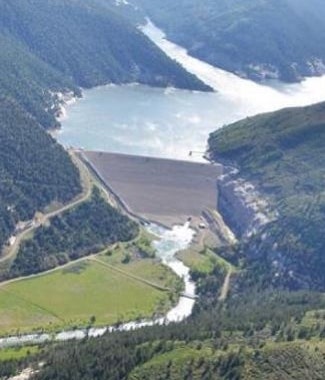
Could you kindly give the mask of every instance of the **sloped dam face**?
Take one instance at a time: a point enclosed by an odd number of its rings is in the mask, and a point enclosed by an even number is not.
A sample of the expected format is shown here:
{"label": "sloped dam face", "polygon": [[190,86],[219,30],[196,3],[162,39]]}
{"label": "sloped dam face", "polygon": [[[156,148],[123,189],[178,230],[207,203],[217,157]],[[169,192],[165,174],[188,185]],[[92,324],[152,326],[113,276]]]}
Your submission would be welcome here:
{"label": "sloped dam face", "polygon": [[221,174],[221,167],[216,165],[164,159],[110,153],[85,151],[82,155],[107,187],[113,192],[130,212],[145,219],[170,227],[176,224],[183,224],[190,218],[199,218],[205,209],[216,209],[217,203],[217,179]]}

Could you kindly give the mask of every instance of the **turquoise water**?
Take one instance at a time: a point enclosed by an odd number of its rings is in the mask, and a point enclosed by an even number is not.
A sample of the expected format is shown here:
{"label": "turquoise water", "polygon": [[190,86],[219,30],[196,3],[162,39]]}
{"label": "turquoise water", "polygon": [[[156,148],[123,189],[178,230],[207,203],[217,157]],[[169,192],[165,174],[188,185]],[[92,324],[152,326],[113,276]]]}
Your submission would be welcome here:
{"label": "turquoise water", "polygon": [[109,86],[101,87],[84,92],[84,98],[67,108],[67,117],[62,123],[63,129],[59,132],[58,139],[65,145],[90,149],[135,154],[165,157],[185,158],[190,150],[204,151],[208,133],[216,127],[216,117],[231,121],[227,106],[219,95],[214,93],[202,93],[169,89],[162,89],[139,85],[127,85],[125,86]]}
{"label": "turquoise water", "polygon": [[[170,89],[159,89],[141,85],[107,86],[84,91],[84,98],[67,107],[67,117],[62,122],[63,127],[58,136],[59,141],[67,146],[82,147],[87,149],[174,158],[189,159],[189,151],[204,152],[209,133],[222,126],[248,116],[263,112],[272,111],[288,106],[301,106],[325,100],[325,77],[309,78],[301,83],[288,85],[276,82],[265,84],[258,84],[212,66],[188,55],[186,50],[166,40],[163,33],[150,23],[143,30],[161,49],[191,72],[215,89],[216,93],[202,93]],[[202,155],[196,153],[191,159],[199,159]]]}

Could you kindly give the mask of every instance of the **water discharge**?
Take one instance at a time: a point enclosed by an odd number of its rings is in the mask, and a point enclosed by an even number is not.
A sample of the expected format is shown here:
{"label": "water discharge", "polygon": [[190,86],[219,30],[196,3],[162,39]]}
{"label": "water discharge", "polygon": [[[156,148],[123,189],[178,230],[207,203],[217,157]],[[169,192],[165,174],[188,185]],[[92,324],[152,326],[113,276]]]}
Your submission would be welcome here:
{"label": "water discharge", "polygon": [[[215,89],[216,93],[203,93],[172,89],[160,89],[137,85],[113,86],[106,86],[84,91],[84,99],[68,107],[68,116],[62,123],[63,128],[58,134],[59,141],[65,145],[84,147],[90,150],[101,150],[174,158],[188,158],[189,150],[205,151],[207,137],[210,132],[223,125],[257,113],[270,111],[289,106],[301,106],[325,100],[325,76],[316,78],[308,78],[301,83],[288,85],[273,81],[263,85],[244,79],[189,56],[186,50],[165,39],[164,33],[149,22],[143,30],[161,49],[191,72]],[[72,339],[81,339],[88,335],[92,337],[100,336],[109,331],[120,331],[182,320],[191,314],[195,300],[181,296],[178,304],[163,318],[145,321],[135,321],[118,326],[65,331],[55,334],[37,334],[4,338],[0,339],[0,348],[27,343],[40,343],[53,340],[62,341]],[[189,269],[175,257],[176,252],[189,246],[194,233],[188,226],[176,226],[170,231],[151,225],[147,229],[159,238],[155,243],[158,257],[184,279],[186,295],[195,295],[195,284],[190,280]]]}
{"label": "water discharge", "polygon": [[189,268],[187,267],[179,260],[174,256],[178,251],[186,249],[190,245],[194,235],[194,230],[190,229],[188,222],[183,226],[176,226],[171,230],[166,230],[160,227],[151,224],[148,228],[149,231],[160,239],[154,242],[157,254],[165,265],[169,266],[177,275],[183,279],[185,286],[184,292],[188,297],[181,297],[176,307],[169,311],[166,316],[166,320],[169,322],[176,322],[182,320],[190,315],[194,306],[195,288],[195,283],[190,278]]}
{"label": "water discharge", "polygon": [[39,344],[51,341],[65,341],[74,339],[79,340],[88,337],[98,337],[103,335],[107,332],[120,331],[128,331],[148,326],[159,325],[174,322],[179,322],[191,315],[195,300],[195,286],[194,282],[190,280],[189,269],[174,256],[180,250],[185,249],[190,245],[194,235],[194,230],[191,229],[187,223],[183,226],[176,226],[171,230],[167,230],[161,227],[154,225],[147,226],[148,231],[158,239],[153,242],[156,249],[156,256],[160,258],[164,264],[170,267],[177,275],[183,279],[185,286],[184,292],[187,296],[185,297],[181,296],[178,301],[177,305],[170,310],[165,316],[151,320],[133,321],[116,326],[111,326],[86,329],[78,329],[67,331],[62,331],[55,334],[35,334],[15,336],[0,338],[0,348],[16,346],[26,344]]}

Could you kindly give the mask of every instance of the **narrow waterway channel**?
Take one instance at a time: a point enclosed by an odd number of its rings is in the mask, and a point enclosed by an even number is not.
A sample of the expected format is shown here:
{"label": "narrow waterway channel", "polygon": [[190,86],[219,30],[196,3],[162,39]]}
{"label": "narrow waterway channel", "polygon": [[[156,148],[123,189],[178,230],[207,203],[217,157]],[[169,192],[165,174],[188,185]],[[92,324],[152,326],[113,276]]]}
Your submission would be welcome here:
{"label": "narrow waterway channel", "polygon": [[171,268],[184,282],[184,292],[187,296],[185,297],[181,296],[178,301],[177,305],[170,310],[165,316],[151,320],[133,321],[116,326],[110,326],[86,329],[78,329],[67,331],[62,331],[54,334],[44,333],[5,337],[0,339],[0,348],[11,347],[26,344],[38,344],[53,341],[65,341],[73,339],[82,339],[87,336],[92,337],[96,337],[101,336],[109,331],[127,331],[153,325],[175,322],[179,322],[191,315],[195,300],[195,284],[190,278],[189,269],[179,260],[175,256],[178,251],[186,248],[190,245],[194,235],[194,231],[186,224],[183,226],[175,226],[171,231],[158,226],[152,224],[147,226],[149,232],[158,238],[153,243],[156,249],[156,256],[160,258],[164,264]]}
{"label": "narrow waterway channel", "polygon": [[[90,150],[104,150],[125,153],[143,154],[163,157],[188,159],[188,150],[204,150],[208,134],[222,125],[260,112],[271,111],[287,106],[301,106],[325,100],[325,77],[309,78],[298,84],[289,85],[275,82],[262,85],[238,77],[189,56],[185,49],[172,43],[166,39],[164,33],[149,22],[143,30],[167,55],[176,60],[190,72],[196,75],[215,89],[215,93],[201,93],[171,89],[153,89],[149,87],[136,85],[126,86],[107,86],[85,91],[85,98],[68,107],[67,119],[62,122],[63,129],[58,133],[58,140],[66,146],[84,147]],[[59,332],[55,334],[34,334],[0,338],[0,348],[24,344],[41,343],[49,341],[63,341],[71,339],[81,339],[87,336],[93,337],[100,336],[109,331],[124,331],[162,323],[179,322],[191,315],[195,300],[187,297],[180,297],[178,304],[163,317],[152,320],[130,322],[121,325]],[[191,281],[188,268],[175,257],[176,252],[190,246],[194,233],[188,225],[176,226],[171,230],[166,230],[150,224],[148,230],[159,237],[155,244],[158,257],[178,275],[183,278],[185,286],[185,294],[195,297],[195,284]]]}

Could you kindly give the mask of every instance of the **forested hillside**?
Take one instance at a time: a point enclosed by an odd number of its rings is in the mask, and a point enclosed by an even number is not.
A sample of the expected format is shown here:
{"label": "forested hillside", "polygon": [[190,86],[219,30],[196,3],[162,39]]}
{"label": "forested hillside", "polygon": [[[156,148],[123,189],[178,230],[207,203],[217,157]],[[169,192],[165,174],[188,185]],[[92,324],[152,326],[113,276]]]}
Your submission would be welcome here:
{"label": "forested hillside", "polygon": [[[80,95],[79,89],[72,82],[70,78],[64,77],[59,73],[37,57],[31,53],[28,47],[19,42],[3,30],[0,34],[0,48],[2,53],[0,56],[0,94],[16,100],[24,110],[34,116],[40,124],[46,127],[56,127],[58,124],[54,117],[58,109],[58,104],[54,95],[55,92],[64,91],[71,91],[76,95]],[[0,31],[3,26],[2,20],[0,23]],[[0,18],[4,16],[1,11]]]}
{"label": "forested hillside", "polygon": [[138,226],[127,217],[123,215],[107,203],[101,196],[98,189],[95,187],[91,198],[87,201],[64,213],[51,219],[49,226],[45,226],[38,228],[32,238],[23,242],[8,274],[1,274],[2,277],[17,277],[41,272],[66,263],[71,260],[75,260],[91,253],[96,253],[108,246],[119,241],[128,241],[137,236],[138,232]]}
{"label": "forested hillside", "polygon": [[182,88],[205,90],[209,88],[164,54],[127,20],[116,14],[109,8],[77,0],[72,1],[62,0],[49,1],[37,0],[16,0],[10,1],[0,0],[0,46],[3,53],[0,58],[0,92],[16,99],[25,109],[36,117],[44,126],[51,127],[58,125],[54,117],[58,109],[58,101],[55,92],[71,92],[75,95],[80,95],[79,87],[90,87],[111,83],[121,83],[138,82],[158,86],[166,86],[171,85]]}
{"label": "forested hillside", "polygon": [[325,289],[325,239],[324,235],[325,215],[325,170],[324,166],[325,154],[325,103],[298,109],[288,109],[247,119],[226,127],[212,134],[209,141],[211,158],[221,160],[237,167],[239,171],[238,176],[253,182],[278,214],[277,220],[266,225],[254,236],[244,242],[243,251],[249,270],[247,274],[253,284],[260,280],[265,287],[271,284],[293,288],[312,288]]}
{"label": "forested hillside", "polygon": [[325,37],[325,27],[323,21],[325,13],[325,3],[321,0],[241,0],[201,0],[132,0],[131,3],[143,7],[151,19],[167,33],[168,37],[187,48],[191,54],[221,68],[258,80],[277,77],[285,81],[298,81],[303,76],[315,75],[324,73],[325,47],[323,42]]}
{"label": "forested hillside", "polygon": [[[153,379],[177,380],[184,379],[229,380],[283,380],[321,380],[325,369],[323,357],[325,353],[325,346],[322,340],[325,335],[324,312],[325,300],[323,295],[310,292],[290,293],[279,292],[249,293],[244,297],[236,297],[220,305],[211,304],[206,290],[199,295],[206,308],[198,307],[190,318],[182,323],[150,327],[131,332],[122,332],[110,333],[101,338],[84,340],[80,342],[70,342],[48,345],[38,354],[23,360],[7,360],[1,363],[0,375],[16,374],[16,369],[43,362],[43,368],[32,378],[50,380],[54,379],[61,380],[82,379],[86,380]],[[210,283],[210,291],[218,295],[218,288],[212,289]],[[203,282],[208,283],[209,279],[201,278]],[[286,372],[286,377],[281,376]]]}
{"label": "forested hillside", "polygon": [[34,215],[35,211],[40,210],[53,201],[64,202],[68,201],[81,191],[78,171],[71,162],[68,155],[43,129],[37,122],[12,100],[1,97],[0,102],[0,248],[13,232],[17,222],[21,220],[30,220]]}
{"label": "forested hillside", "polygon": [[[211,158],[235,165],[240,170],[239,175],[255,184],[261,193],[278,212],[278,219],[267,225],[255,235],[233,247],[220,247],[215,250],[216,255],[222,256],[234,266],[230,293],[223,302],[219,298],[226,273],[225,267],[219,263],[212,272],[195,272],[198,298],[193,313],[187,320],[177,324],[144,328],[133,332],[121,332],[106,335],[102,338],[48,345],[38,353],[22,360],[5,360],[0,368],[0,374],[12,374],[21,368],[41,362],[46,363],[33,378],[43,380],[100,379],[154,379],[269,380],[322,380],[325,369],[324,364],[325,311],[323,254],[324,240],[323,232],[324,220],[323,192],[324,186],[324,151],[323,136],[325,129],[325,104],[296,109],[288,109],[247,119],[226,127],[212,134],[209,141]],[[39,231],[34,242],[48,249],[48,242],[57,244],[56,231],[51,227]],[[73,218],[72,212],[63,217]]]}
{"label": "forested hillside", "polygon": [[80,190],[78,171],[73,166],[67,154],[40,127],[50,128],[58,126],[57,116],[62,102],[62,93],[71,96],[81,96],[81,87],[89,87],[109,83],[139,82],[160,86],[174,85],[183,88],[209,90],[205,85],[168,58],[139,31],[110,8],[77,0],[72,1],[62,0],[49,1],[45,0],[0,0],[0,126],[1,130],[0,153],[1,204],[0,209],[0,249],[13,232],[16,223],[20,220],[30,219],[36,210],[40,210],[53,201],[66,202],[75,196]]}

